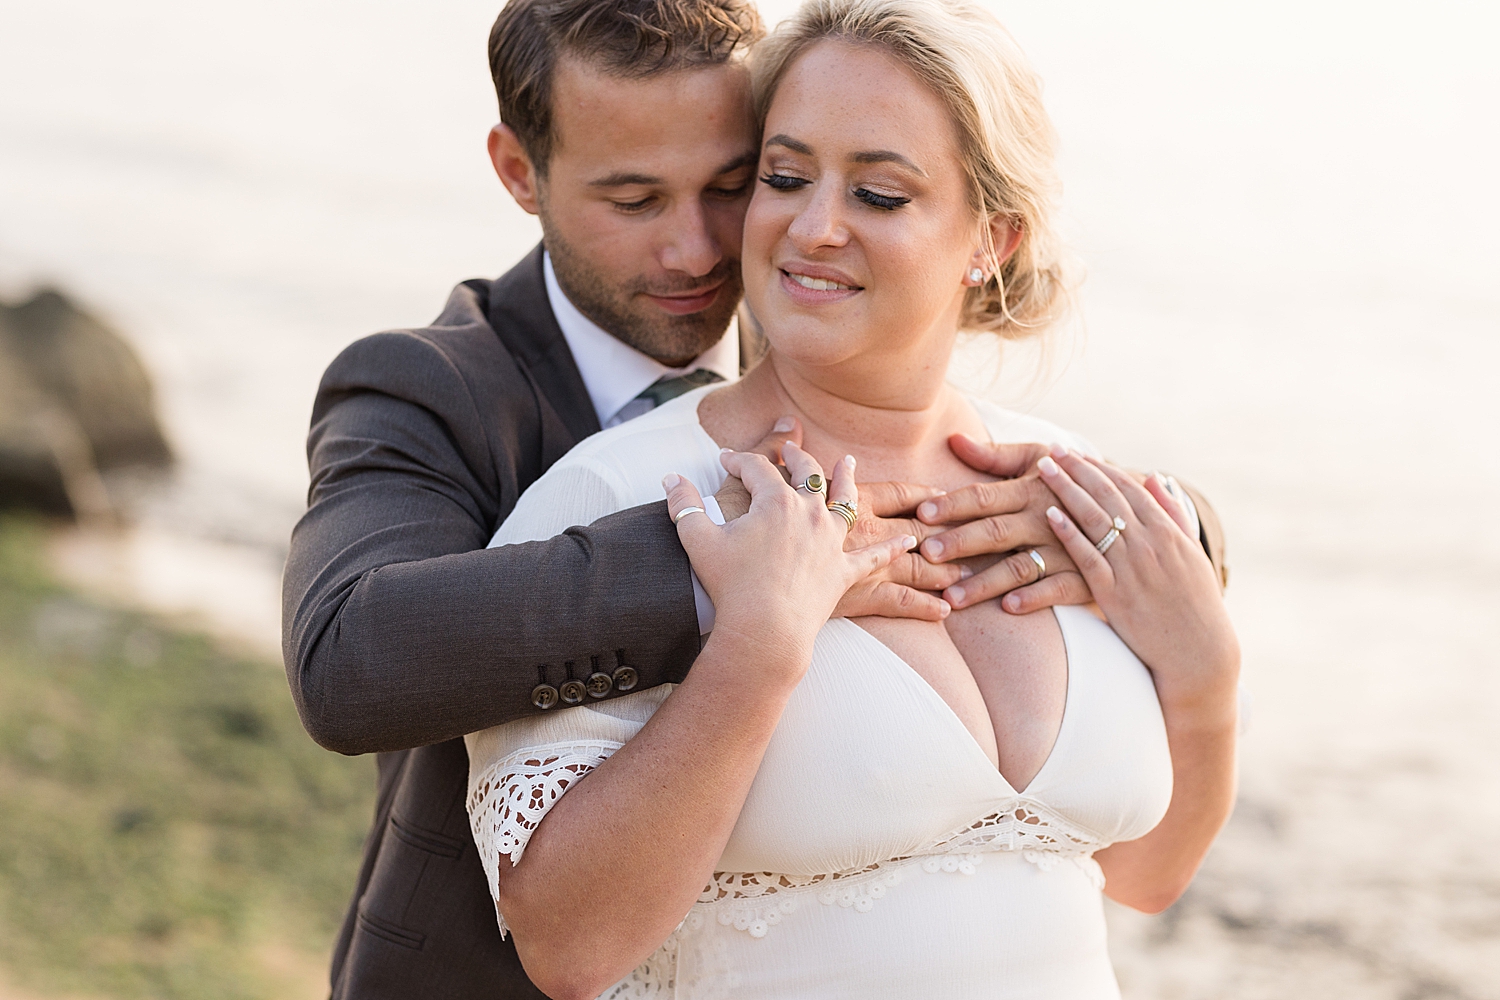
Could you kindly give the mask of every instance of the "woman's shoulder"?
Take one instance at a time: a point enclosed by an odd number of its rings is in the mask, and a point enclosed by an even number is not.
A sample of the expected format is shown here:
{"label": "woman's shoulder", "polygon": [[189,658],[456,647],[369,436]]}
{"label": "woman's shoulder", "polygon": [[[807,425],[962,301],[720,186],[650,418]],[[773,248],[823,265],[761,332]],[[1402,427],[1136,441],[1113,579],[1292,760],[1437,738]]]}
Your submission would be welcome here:
{"label": "woman's shoulder", "polygon": [[1003,443],[1018,443],[1033,442],[1047,444],[1060,444],[1093,456],[1101,454],[1087,438],[1043,418],[1005,408],[980,396],[966,395],[968,400],[980,417],[993,441]]}

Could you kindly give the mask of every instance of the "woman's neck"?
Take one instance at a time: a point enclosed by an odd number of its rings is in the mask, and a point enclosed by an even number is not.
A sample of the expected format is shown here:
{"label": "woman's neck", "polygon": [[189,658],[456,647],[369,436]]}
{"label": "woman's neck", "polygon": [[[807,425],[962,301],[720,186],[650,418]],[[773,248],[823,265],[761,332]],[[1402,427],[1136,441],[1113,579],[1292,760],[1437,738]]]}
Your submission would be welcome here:
{"label": "woman's neck", "polygon": [[724,445],[741,449],[755,443],[780,416],[794,415],[803,423],[804,447],[826,467],[846,453],[858,457],[862,481],[942,475],[942,470],[954,461],[945,442],[956,431],[985,436],[975,414],[946,382],[946,368],[904,368],[890,364],[868,366],[868,371],[809,369],[776,353],[774,349],[736,385],[707,397],[699,415],[709,433]]}

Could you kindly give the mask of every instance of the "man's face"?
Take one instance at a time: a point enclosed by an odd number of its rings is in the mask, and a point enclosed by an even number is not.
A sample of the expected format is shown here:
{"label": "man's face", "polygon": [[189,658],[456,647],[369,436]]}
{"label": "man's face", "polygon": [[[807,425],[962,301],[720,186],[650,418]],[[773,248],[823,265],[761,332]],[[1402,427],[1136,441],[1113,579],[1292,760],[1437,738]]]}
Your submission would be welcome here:
{"label": "man's face", "polygon": [[675,71],[636,81],[605,74],[576,59],[564,58],[557,64],[553,92],[554,143],[545,178],[538,181],[538,207],[546,244],[562,289],[581,312],[617,338],[671,367],[684,365],[720,340],[741,296],[740,244],[757,158],[748,73],[742,66],[726,65]]}

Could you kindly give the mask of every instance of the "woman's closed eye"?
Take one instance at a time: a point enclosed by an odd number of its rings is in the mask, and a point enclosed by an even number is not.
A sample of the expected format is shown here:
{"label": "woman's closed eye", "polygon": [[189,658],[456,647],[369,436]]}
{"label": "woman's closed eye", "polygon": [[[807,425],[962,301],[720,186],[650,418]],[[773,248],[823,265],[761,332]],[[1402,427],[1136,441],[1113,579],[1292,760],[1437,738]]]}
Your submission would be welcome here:
{"label": "woman's closed eye", "polygon": [[759,177],[760,181],[775,190],[782,191],[796,190],[810,183],[808,179],[791,175],[772,173],[767,173]]}
{"label": "woman's closed eye", "polygon": [[860,186],[854,190],[855,197],[873,207],[888,211],[897,209],[907,204],[912,200],[908,197],[883,195]]}

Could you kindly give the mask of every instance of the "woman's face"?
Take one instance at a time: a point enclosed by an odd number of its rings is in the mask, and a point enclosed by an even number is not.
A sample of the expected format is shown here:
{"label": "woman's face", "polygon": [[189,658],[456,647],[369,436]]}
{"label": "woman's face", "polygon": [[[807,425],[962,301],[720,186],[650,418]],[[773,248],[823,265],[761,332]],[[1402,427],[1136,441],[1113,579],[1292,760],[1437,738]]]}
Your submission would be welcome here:
{"label": "woman's face", "polygon": [[978,246],[980,224],[968,201],[957,134],[942,100],[902,64],[878,48],[831,40],[820,42],[801,55],[785,74],[768,111],[758,182],[745,224],[743,270],[748,301],[778,355],[814,367],[839,364],[855,357],[884,364],[945,366],[965,292],[963,281]]}

